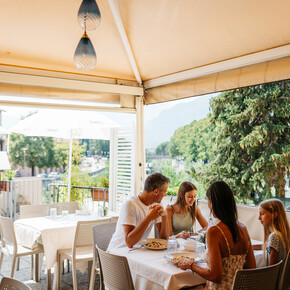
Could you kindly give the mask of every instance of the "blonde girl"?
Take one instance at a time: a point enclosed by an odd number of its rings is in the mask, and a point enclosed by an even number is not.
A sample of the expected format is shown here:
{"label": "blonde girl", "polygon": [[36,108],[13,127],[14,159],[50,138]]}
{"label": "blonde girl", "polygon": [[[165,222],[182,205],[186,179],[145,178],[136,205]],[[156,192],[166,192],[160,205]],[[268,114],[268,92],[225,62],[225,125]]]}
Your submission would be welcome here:
{"label": "blonde girl", "polygon": [[283,204],[280,200],[276,199],[272,199],[261,202],[259,206],[259,219],[261,223],[264,228],[264,257],[266,265],[273,265],[286,258],[287,253],[290,249],[290,233],[289,224],[286,215],[285,209]]}

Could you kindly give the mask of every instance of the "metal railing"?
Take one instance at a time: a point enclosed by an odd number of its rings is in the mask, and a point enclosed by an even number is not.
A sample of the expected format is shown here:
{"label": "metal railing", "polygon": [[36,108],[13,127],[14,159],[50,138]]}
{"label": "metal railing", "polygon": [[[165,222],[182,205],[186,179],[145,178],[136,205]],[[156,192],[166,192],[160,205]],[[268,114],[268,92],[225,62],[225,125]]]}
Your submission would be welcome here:
{"label": "metal railing", "polygon": [[[109,192],[108,188],[97,187],[83,186],[79,186],[71,185],[71,198],[73,194],[74,195],[76,200],[82,200],[86,198],[90,197],[95,201],[102,201],[105,207],[105,203],[109,201],[108,196]],[[67,194],[67,191],[68,185],[59,183],[51,183],[48,185],[49,191],[48,198],[48,203],[55,202],[60,202],[62,192]],[[65,192],[60,189],[66,189]]]}

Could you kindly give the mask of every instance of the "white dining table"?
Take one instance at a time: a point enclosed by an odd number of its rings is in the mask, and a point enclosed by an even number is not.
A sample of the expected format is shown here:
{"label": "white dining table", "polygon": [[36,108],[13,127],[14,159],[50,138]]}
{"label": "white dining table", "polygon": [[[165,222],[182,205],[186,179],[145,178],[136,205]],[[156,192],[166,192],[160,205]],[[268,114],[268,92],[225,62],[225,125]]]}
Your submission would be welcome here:
{"label": "white dining table", "polygon": [[[94,214],[81,215],[71,214],[67,216],[63,216],[49,217],[51,216],[22,219],[17,220],[14,222],[14,226],[17,242],[23,246],[33,249],[35,247],[39,244],[43,245],[46,262],[46,267],[48,271],[54,266],[56,266],[55,273],[57,273],[57,251],[60,249],[65,249],[72,248],[76,226],[78,221],[107,220],[111,218],[111,216],[101,217]],[[81,271],[84,272],[87,266],[83,263],[79,263],[75,266]],[[55,290],[58,277],[55,275],[53,286]]]}
{"label": "white dining table", "polygon": [[[164,257],[167,255],[167,250],[151,250],[144,248],[137,244],[136,249],[132,250],[126,247],[110,249],[110,253],[126,256],[128,261],[131,272],[134,285],[136,290],[172,290],[179,289],[183,287],[190,287],[205,283],[207,281],[197,274],[190,271],[184,271],[175,266]],[[254,251],[257,264],[257,267],[261,267],[262,255],[263,251]],[[183,253],[187,252],[180,242],[181,246],[177,251],[179,253]],[[206,267],[206,263],[204,262],[199,263],[202,267]]]}

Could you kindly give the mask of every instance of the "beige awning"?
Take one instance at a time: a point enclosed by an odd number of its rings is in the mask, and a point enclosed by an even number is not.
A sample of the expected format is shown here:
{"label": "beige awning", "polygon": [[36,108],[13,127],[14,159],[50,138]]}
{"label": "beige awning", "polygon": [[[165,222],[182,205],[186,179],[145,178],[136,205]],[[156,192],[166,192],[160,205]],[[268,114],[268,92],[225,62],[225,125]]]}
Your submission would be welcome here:
{"label": "beige awning", "polygon": [[205,76],[162,86],[146,90],[146,104],[151,104],[195,96],[217,92],[259,84],[283,80],[290,78],[290,57],[287,57],[276,60],[264,62],[262,63],[221,72]]}
{"label": "beige awning", "polygon": [[97,52],[97,65],[92,71],[86,72],[77,70],[73,63],[74,52],[83,32],[77,21],[77,12],[82,0],[37,0],[5,0],[1,3],[0,18],[0,94],[27,97],[78,100],[122,104],[123,107],[132,106],[132,96],[141,96],[145,87],[145,103],[150,104],[250,85],[290,78],[289,60],[290,52],[290,2],[286,0],[221,0],[217,1],[207,0],[97,0],[102,15],[101,24],[96,30],[87,32]]}

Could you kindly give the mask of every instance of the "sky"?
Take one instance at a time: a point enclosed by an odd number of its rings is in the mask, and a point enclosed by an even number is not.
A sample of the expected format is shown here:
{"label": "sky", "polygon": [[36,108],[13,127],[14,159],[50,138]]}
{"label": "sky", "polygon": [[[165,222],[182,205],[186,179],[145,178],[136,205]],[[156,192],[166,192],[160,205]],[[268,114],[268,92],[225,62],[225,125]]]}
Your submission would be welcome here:
{"label": "sky", "polygon": [[[9,99],[10,100],[14,97],[8,96],[10,97],[5,97],[1,96],[0,101],[0,109],[3,110],[2,115],[2,126],[7,129],[9,129],[23,118],[29,114],[38,111],[45,110],[52,111],[56,109],[47,109],[30,107],[8,106],[1,106],[1,99],[5,100]],[[180,100],[151,105],[145,106],[144,109],[145,123],[153,119],[159,115],[162,110],[165,110],[170,108],[178,103],[185,103],[190,101],[194,98],[189,98]],[[125,127],[132,126],[132,122],[135,122],[135,114],[124,113],[106,112],[100,112],[100,113],[113,120],[118,122],[120,125]],[[27,98],[28,101],[35,101],[35,99]],[[61,102],[65,104],[65,101]]]}

